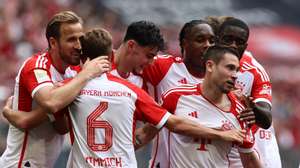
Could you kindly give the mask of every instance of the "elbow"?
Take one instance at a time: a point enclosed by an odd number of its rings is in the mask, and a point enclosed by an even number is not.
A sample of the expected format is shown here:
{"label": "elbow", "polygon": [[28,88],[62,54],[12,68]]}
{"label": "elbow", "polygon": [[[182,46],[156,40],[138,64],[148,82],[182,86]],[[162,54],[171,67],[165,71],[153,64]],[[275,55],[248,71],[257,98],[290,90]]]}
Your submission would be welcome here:
{"label": "elbow", "polygon": [[23,120],[19,120],[15,122],[15,126],[19,128],[20,129],[25,130],[29,130],[35,127],[30,121],[31,120],[25,119],[21,119]]}
{"label": "elbow", "polygon": [[267,114],[266,115],[262,120],[258,122],[258,126],[259,126],[264,129],[267,129],[271,127],[272,123],[272,115],[269,113]]}
{"label": "elbow", "polygon": [[166,127],[172,132],[181,134],[185,134],[185,131],[182,129],[185,127],[182,127],[183,122],[184,122],[183,120],[176,117],[177,118],[173,117],[175,118],[171,120],[173,121],[168,121]]}

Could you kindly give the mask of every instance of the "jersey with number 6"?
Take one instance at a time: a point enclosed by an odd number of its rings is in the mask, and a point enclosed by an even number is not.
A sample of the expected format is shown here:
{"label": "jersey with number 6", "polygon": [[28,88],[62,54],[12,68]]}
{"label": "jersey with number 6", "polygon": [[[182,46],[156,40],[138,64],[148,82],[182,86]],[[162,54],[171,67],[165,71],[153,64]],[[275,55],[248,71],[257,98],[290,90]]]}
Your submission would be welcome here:
{"label": "jersey with number 6", "polygon": [[68,163],[68,167],[80,168],[83,167],[96,167],[133,168],[137,167],[133,144],[134,140],[135,120],[140,120],[148,122],[155,126],[159,129],[164,125],[170,115],[166,110],[157,105],[154,101],[146,92],[134,85],[124,80],[107,73],[102,75],[99,77],[90,81],[81,91],[79,95],[69,107],[75,138],[70,155]]}
{"label": "jersey with number 6", "polygon": [[[200,84],[197,85],[187,85],[174,88],[166,92],[163,96],[163,104],[162,106],[175,115],[188,118],[207,127],[222,130],[239,129],[243,129],[244,127],[243,123],[238,120],[236,116],[245,108],[236,98],[232,93],[226,94],[231,103],[231,107],[229,111],[224,111],[212,103],[202,95]],[[196,167],[215,168],[213,167],[222,168],[228,168],[230,165],[228,154],[232,148],[232,143],[221,140],[197,139],[173,133],[170,133],[170,137],[169,141],[171,148],[169,154],[169,163],[168,167],[189,168]]]}

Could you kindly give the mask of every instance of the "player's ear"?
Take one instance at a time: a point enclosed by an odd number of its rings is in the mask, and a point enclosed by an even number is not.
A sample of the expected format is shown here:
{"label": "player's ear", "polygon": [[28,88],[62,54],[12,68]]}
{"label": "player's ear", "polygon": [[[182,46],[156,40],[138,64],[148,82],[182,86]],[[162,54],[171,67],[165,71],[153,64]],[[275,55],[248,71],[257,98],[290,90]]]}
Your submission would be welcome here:
{"label": "player's ear", "polygon": [[57,48],[57,41],[54,37],[50,37],[49,39],[49,43],[52,49],[53,48]]}
{"label": "player's ear", "polygon": [[214,62],[211,60],[207,60],[205,64],[206,68],[207,73],[208,72],[212,72],[213,66],[214,66]]}

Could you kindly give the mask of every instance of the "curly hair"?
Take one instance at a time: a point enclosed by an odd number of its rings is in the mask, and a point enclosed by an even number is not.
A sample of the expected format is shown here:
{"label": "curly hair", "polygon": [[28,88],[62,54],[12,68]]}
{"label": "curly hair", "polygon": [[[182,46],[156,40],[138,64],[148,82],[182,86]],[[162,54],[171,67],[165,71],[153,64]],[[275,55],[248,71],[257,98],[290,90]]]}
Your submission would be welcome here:
{"label": "curly hair", "polygon": [[186,34],[188,34],[194,26],[201,24],[207,24],[209,23],[203,20],[192,20],[189,22],[185,23],[181,30],[179,34],[179,41],[181,49],[181,53],[183,53],[184,50],[182,46],[183,44],[183,39],[187,38],[186,37]]}

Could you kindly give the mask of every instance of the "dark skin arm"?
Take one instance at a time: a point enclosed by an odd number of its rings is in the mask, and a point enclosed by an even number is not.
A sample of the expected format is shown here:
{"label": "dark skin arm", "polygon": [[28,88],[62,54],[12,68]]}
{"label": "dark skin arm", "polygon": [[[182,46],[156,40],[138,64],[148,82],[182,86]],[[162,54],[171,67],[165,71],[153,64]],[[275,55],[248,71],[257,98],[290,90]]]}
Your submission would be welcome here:
{"label": "dark skin arm", "polygon": [[271,107],[268,103],[260,101],[255,103],[252,101],[253,99],[254,98],[242,96],[244,97],[242,98],[245,103],[247,108],[239,115],[239,118],[244,121],[248,124],[250,124],[250,125],[255,123],[258,126],[264,129],[268,129],[271,126],[272,122]]}

